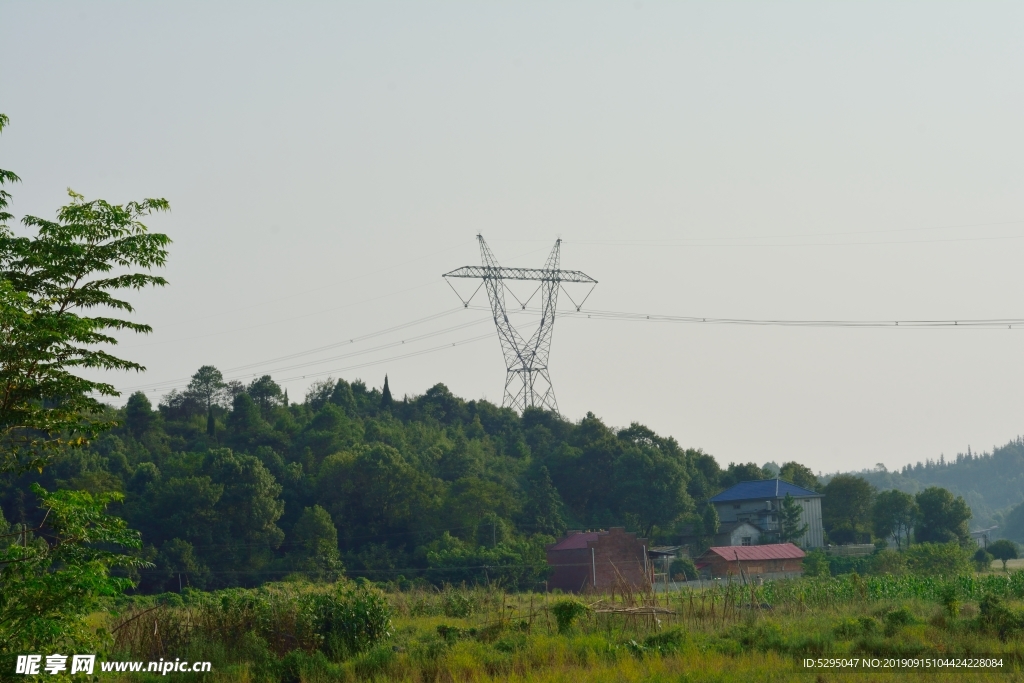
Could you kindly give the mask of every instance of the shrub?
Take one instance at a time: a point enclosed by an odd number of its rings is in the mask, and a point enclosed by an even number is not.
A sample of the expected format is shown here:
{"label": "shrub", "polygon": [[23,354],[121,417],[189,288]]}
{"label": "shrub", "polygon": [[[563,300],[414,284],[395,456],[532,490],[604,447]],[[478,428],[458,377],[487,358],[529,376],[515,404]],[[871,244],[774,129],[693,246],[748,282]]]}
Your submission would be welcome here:
{"label": "shrub", "polygon": [[339,587],[337,608],[331,611],[323,626],[326,639],[342,643],[349,653],[358,653],[368,650],[392,636],[391,609],[384,594],[376,588],[367,585],[355,586],[349,584]]}
{"label": "shrub", "polygon": [[956,542],[942,544],[936,543],[923,543],[912,545],[905,553],[909,570],[915,574],[926,575],[952,576],[971,573],[973,566],[971,554]]}
{"label": "shrub", "polygon": [[996,558],[984,548],[979,548],[972,557],[976,570],[980,572],[990,570],[992,561]]}
{"label": "shrub", "polygon": [[872,558],[871,567],[872,573],[877,574],[887,574],[897,576],[905,574],[907,570],[907,558],[904,553],[895,551],[890,549],[884,549],[876,552]]}
{"label": "shrub", "polygon": [[820,577],[830,575],[829,563],[828,558],[825,552],[821,550],[812,550],[807,552],[803,562],[804,575],[810,577]]}
{"label": "shrub", "polygon": [[904,607],[901,607],[885,614],[883,618],[885,625],[885,635],[889,637],[893,636],[900,629],[905,626],[917,623],[917,620],[911,612]]}
{"label": "shrub", "polygon": [[694,562],[689,558],[676,558],[670,565],[669,573],[673,580],[677,580],[677,577],[682,576],[684,580],[696,580],[699,576]]}
{"label": "shrub", "polygon": [[559,633],[563,634],[569,632],[574,626],[578,618],[588,613],[590,608],[578,600],[573,598],[569,598],[558,601],[551,605],[550,610],[555,616]]}

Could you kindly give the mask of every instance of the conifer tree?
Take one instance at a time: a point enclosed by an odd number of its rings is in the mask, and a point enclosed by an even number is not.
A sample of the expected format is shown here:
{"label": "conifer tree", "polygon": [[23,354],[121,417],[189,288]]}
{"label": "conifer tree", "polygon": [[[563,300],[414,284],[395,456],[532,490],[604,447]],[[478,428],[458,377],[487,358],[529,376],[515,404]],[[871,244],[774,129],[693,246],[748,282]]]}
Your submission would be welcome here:
{"label": "conifer tree", "polygon": [[780,540],[782,543],[793,542],[799,539],[808,531],[808,524],[801,524],[802,507],[791,494],[787,493],[781,505],[781,511]]}
{"label": "conifer tree", "polygon": [[387,409],[391,407],[393,400],[389,386],[388,377],[386,374],[382,392],[381,405],[381,409]]}
{"label": "conifer tree", "polygon": [[547,467],[542,466],[537,477],[530,487],[524,516],[527,524],[533,524],[533,532],[559,536],[565,531],[566,526],[562,516],[563,503],[552,481]]}

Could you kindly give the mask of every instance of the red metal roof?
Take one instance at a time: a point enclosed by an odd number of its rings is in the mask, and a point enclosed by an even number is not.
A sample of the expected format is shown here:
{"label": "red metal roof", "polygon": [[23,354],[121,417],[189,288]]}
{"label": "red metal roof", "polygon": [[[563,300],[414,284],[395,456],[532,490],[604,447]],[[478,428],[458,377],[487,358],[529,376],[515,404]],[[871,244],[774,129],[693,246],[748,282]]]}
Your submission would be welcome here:
{"label": "red metal roof", "polygon": [[715,554],[728,561],[754,561],[788,559],[796,559],[805,557],[805,553],[791,542],[782,544],[774,544],[750,546],[725,546],[709,548],[706,554]]}
{"label": "red metal roof", "polygon": [[549,550],[564,550],[581,549],[586,548],[589,541],[596,541],[601,533],[607,532],[582,532],[580,533],[572,534],[547,549]]}

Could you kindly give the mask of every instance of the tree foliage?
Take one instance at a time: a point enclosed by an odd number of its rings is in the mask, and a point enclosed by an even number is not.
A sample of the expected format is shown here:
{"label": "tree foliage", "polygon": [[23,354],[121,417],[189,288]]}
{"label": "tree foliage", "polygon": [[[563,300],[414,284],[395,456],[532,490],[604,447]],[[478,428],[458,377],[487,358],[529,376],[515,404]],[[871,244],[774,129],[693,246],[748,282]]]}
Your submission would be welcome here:
{"label": "tree foliage", "polygon": [[[113,385],[81,376],[82,371],[103,370],[142,371],[142,365],[118,357],[99,347],[116,345],[116,332],[148,333],[152,328],[117,316],[134,311],[130,303],[118,295],[123,290],[166,285],[166,279],[146,272],[166,264],[168,236],[149,232],[141,219],[153,213],[170,209],[165,199],[147,199],[118,206],[102,200],[86,201],[84,197],[69,190],[71,201],[59,210],[54,221],[27,215],[21,222],[36,234],[18,237],[6,223],[13,217],[6,211],[11,196],[4,190],[0,191],[0,454],[0,472],[43,466],[49,454],[64,444],[79,444],[113,425],[99,417],[103,409],[95,396],[117,396]],[[0,188],[19,179],[12,172],[0,170]],[[0,130],[8,123],[5,116],[0,119]]]}
{"label": "tree foliage", "polygon": [[801,523],[803,512],[803,508],[791,494],[787,493],[782,502],[780,513],[780,530],[779,539],[781,543],[793,542],[804,536],[808,529],[808,524]]}
{"label": "tree foliage", "polygon": [[946,543],[951,542],[966,543],[970,540],[968,522],[972,515],[971,511],[962,497],[954,495],[946,489],[935,487],[930,487],[916,495],[915,499],[920,512],[919,520],[914,532],[916,542]]}
{"label": "tree foliage", "polygon": [[1018,549],[1017,544],[1010,540],[1006,539],[1000,539],[988,545],[987,550],[992,557],[1001,561],[1005,572],[1009,560],[1018,559]]}
{"label": "tree foliage", "polygon": [[6,546],[0,553],[0,655],[6,656],[39,650],[43,647],[86,650],[100,645],[99,636],[80,619],[98,607],[101,597],[118,595],[133,584],[129,579],[110,576],[113,568],[142,568],[148,566],[143,560],[115,551],[118,547],[127,549],[140,548],[139,534],[129,529],[123,519],[104,513],[107,505],[122,500],[119,494],[92,495],[86,492],[60,491],[50,493],[37,485],[33,489],[45,514],[40,526],[8,533]]}
{"label": "tree foliage", "polygon": [[822,501],[822,522],[831,542],[840,544],[859,542],[870,538],[871,511],[875,493],[874,487],[862,478],[854,475],[840,474],[832,478],[822,490],[824,497]]}
{"label": "tree foliage", "polygon": [[897,490],[882,491],[877,495],[872,510],[872,525],[875,535],[880,538],[890,538],[896,543],[897,548],[902,549],[904,545],[909,545],[912,532],[919,519],[920,511],[913,496]]}

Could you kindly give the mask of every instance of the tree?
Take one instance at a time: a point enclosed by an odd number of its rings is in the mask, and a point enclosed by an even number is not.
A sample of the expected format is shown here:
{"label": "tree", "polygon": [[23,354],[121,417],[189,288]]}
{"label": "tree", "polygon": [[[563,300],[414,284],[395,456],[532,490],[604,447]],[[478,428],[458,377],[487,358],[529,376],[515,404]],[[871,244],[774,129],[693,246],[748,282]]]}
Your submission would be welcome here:
{"label": "tree", "polygon": [[784,543],[793,542],[801,538],[808,531],[808,524],[801,524],[803,509],[802,507],[791,494],[787,493],[782,502],[780,513],[780,542]]}
{"label": "tree", "polygon": [[915,541],[920,542],[947,543],[953,541],[964,543],[970,541],[968,522],[972,515],[971,510],[961,496],[954,497],[948,490],[938,487],[930,487],[916,494],[916,500],[920,513],[920,520],[915,529]]}
{"label": "tree", "polygon": [[722,474],[719,482],[721,486],[727,488],[744,481],[751,481],[762,480],[772,478],[769,474],[763,471],[761,467],[752,462],[744,464],[730,463],[726,471]]}
{"label": "tree", "polygon": [[530,529],[537,533],[541,533],[557,537],[562,535],[566,528],[562,515],[563,504],[557,490],[554,486],[546,466],[542,466],[529,487],[526,505],[524,506],[523,517]]}
{"label": "tree", "polygon": [[842,474],[834,476],[823,489],[822,511],[823,525],[833,543],[856,543],[869,533],[871,511],[875,490],[873,486],[861,477],[848,474]]}
{"label": "tree", "polygon": [[[111,384],[82,377],[75,373],[85,369],[143,371],[142,365],[115,356],[96,346],[117,344],[112,332],[150,333],[150,326],[107,315],[84,316],[83,311],[133,312],[131,304],[113,295],[120,290],[166,285],[166,279],[144,272],[164,265],[170,240],[165,234],[150,233],[140,219],[152,213],[169,210],[165,199],[148,199],[117,206],[102,200],[89,201],[69,190],[71,202],[58,210],[55,222],[28,215],[21,222],[37,234],[18,238],[7,225],[9,194],[0,190],[0,453],[0,471],[23,470],[44,465],[50,455],[62,445],[78,445],[115,424],[99,415],[103,412],[97,396],[119,395]],[[13,173],[0,170],[0,186],[19,180]],[[1,118],[0,131],[7,123],[6,117]]]}
{"label": "tree", "polygon": [[621,449],[614,465],[614,478],[611,499],[623,518],[631,517],[636,520],[640,533],[649,539],[654,526],[663,527],[670,525],[683,514],[692,509],[692,501],[685,489],[688,481],[683,458],[675,457],[664,445],[653,441],[646,443],[637,438],[637,432],[642,428],[637,424],[619,434],[619,438],[631,442]]}
{"label": "tree", "polygon": [[273,407],[281,404],[282,400],[282,392],[281,388],[277,383],[273,381],[270,375],[264,375],[250,383],[246,390],[248,394],[259,408],[262,415],[266,418]]}
{"label": "tree", "polygon": [[1003,535],[1010,539],[1024,544],[1024,503],[1020,503],[1007,514],[1003,523]]}
{"label": "tree", "polygon": [[208,415],[212,413],[213,406],[219,403],[224,395],[224,391],[226,387],[222,374],[215,366],[204,365],[193,375],[186,390],[186,394],[194,398],[198,403],[204,407]]}
{"label": "tree", "polygon": [[988,571],[991,567],[991,563],[996,558],[984,548],[978,548],[973,556],[973,560],[977,571],[982,572]]}
{"label": "tree", "polygon": [[821,485],[811,469],[794,461],[790,461],[783,464],[780,469],[779,478],[812,491],[818,491]]}
{"label": "tree", "polygon": [[392,406],[393,401],[389,385],[388,377],[386,374],[381,397],[381,409],[388,409]]}
{"label": "tree", "polygon": [[292,531],[293,541],[292,562],[294,568],[318,580],[327,581],[335,580],[344,569],[340,557],[338,545],[337,530],[328,512],[318,505],[305,508],[302,515],[296,523]]}
{"label": "tree", "polygon": [[1004,571],[1006,571],[1008,559],[1009,560],[1018,558],[1018,548],[1016,543],[1007,539],[1000,539],[988,545],[987,550],[994,558],[1000,560],[1002,563]]}
{"label": "tree", "polygon": [[904,492],[895,489],[878,493],[872,509],[872,524],[875,535],[880,538],[891,538],[895,541],[897,548],[902,550],[904,543],[909,544],[912,531],[919,518],[920,512],[913,496]]}
{"label": "tree", "polygon": [[[142,272],[164,265],[170,240],[166,235],[149,233],[140,218],[169,208],[165,199],[150,199],[117,206],[101,200],[88,201],[70,190],[71,202],[58,210],[55,222],[28,215],[21,222],[36,234],[17,238],[8,226],[10,196],[3,187],[19,180],[15,174],[0,169],[0,474],[13,481],[11,473],[36,468],[41,472],[56,451],[67,451],[116,424],[97,398],[119,395],[112,385],[78,376],[82,370],[145,370],[142,366],[97,347],[117,344],[113,332],[151,332],[151,327],[116,317],[134,309],[128,302],[113,295],[121,290],[166,285],[165,279]],[[124,520],[105,514],[107,504],[122,501],[121,493],[49,492],[37,484],[31,488],[45,514],[34,530],[21,526],[21,543],[0,542],[0,667],[8,678],[16,652],[96,651],[100,638],[82,619],[106,597],[116,597],[135,584],[129,579],[111,576],[111,569],[135,570],[149,565],[139,558],[121,554],[120,549],[140,549],[139,533],[129,530]],[[0,132],[9,119],[0,113]]]}
{"label": "tree", "polygon": [[156,418],[149,400],[143,392],[136,392],[129,397],[125,409],[125,419],[128,430],[137,440],[151,428]]}
{"label": "tree", "polygon": [[51,493],[34,484],[33,490],[47,514],[42,526],[22,534],[23,543],[12,543],[0,551],[0,658],[4,666],[13,666],[13,655],[42,650],[55,645],[75,651],[94,651],[100,643],[95,631],[82,620],[86,615],[99,608],[101,597],[118,595],[133,585],[129,579],[110,576],[113,568],[142,568],[150,565],[138,558],[117,553],[116,548],[139,549],[141,545],[139,534],[129,529],[123,520],[104,513],[107,506],[122,499],[120,494],[112,493],[95,496],[85,492],[59,491]]}
{"label": "tree", "polygon": [[218,531],[225,542],[220,560],[231,569],[236,581],[248,583],[260,580],[260,571],[272,558],[272,551],[280,545],[284,538],[284,533],[276,524],[283,514],[284,504],[279,498],[282,488],[258,459],[254,456],[234,453],[229,449],[218,449],[208,452],[204,464],[204,471],[208,473],[212,481],[223,486],[223,494],[216,505]]}

